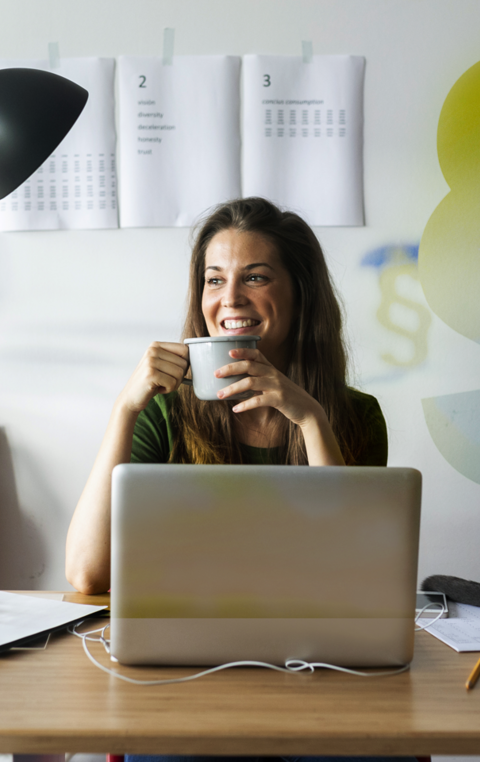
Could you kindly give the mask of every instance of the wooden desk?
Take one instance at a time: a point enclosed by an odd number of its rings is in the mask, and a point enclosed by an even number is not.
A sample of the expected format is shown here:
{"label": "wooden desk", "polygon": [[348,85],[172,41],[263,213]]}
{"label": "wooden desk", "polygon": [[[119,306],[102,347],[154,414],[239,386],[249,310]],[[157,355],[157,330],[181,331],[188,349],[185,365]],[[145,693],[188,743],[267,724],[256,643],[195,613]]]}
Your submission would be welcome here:
{"label": "wooden desk", "polygon": [[[0,656],[0,753],[108,752],[113,753],[288,755],[381,755],[478,754],[480,749],[480,684],[468,693],[464,684],[478,654],[459,654],[426,633],[418,633],[412,670],[394,677],[369,679],[322,671],[310,676],[285,675],[261,669],[234,669],[184,684],[149,687],[127,684],[103,673],[87,660],[80,639],[63,632],[54,636],[45,652],[11,652]],[[190,674],[185,668],[129,668],[116,666],[112,667],[144,680]],[[106,597],[66,594],[66,601],[106,603]],[[112,666],[101,645],[92,642],[91,650],[104,665]]]}

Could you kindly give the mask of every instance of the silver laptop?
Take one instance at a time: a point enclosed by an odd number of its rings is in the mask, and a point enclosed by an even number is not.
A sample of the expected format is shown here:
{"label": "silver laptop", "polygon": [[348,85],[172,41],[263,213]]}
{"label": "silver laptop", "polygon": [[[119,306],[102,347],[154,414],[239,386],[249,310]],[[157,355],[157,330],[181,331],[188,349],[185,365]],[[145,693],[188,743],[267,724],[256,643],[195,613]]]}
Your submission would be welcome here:
{"label": "silver laptop", "polygon": [[411,661],[413,654],[421,491],[421,474],[415,469],[368,467],[221,466],[128,464],[117,466],[113,471],[112,506],[111,651],[113,658],[125,664],[214,665],[237,660],[259,660],[283,665],[286,659],[300,659],[353,667],[402,665]]}

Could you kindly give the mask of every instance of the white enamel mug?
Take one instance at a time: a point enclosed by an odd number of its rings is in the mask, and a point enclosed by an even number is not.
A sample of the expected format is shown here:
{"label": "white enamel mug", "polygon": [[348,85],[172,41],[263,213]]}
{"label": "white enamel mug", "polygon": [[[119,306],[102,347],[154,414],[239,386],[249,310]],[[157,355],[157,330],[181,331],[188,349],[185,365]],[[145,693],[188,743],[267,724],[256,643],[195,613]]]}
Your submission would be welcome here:
{"label": "white enamel mug", "polygon": [[[222,336],[194,338],[188,338],[183,341],[189,347],[189,357],[192,374],[192,381],[184,379],[182,383],[193,385],[195,395],[202,400],[218,400],[217,392],[222,389],[246,377],[246,374],[217,378],[213,373],[223,366],[237,361],[229,355],[230,350],[248,348],[255,349],[260,338],[259,336],[243,335],[245,336]],[[230,400],[247,398],[251,396],[251,391],[228,397]]]}

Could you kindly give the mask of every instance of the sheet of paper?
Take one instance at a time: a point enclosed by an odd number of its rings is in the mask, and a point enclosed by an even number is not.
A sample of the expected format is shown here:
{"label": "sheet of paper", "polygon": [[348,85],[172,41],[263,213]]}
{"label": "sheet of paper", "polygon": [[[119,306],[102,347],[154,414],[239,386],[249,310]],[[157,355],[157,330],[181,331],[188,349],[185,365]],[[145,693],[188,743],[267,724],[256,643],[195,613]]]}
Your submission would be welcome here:
{"label": "sheet of paper", "polygon": [[163,65],[161,58],[121,57],[118,64],[120,107],[120,206],[122,227],[188,226],[210,206],[240,196],[240,157],[239,90],[240,58],[231,56],[175,56],[171,65]]}
{"label": "sheet of paper", "polygon": [[452,618],[475,620],[480,623],[480,607],[456,602],[448,599],[449,617]]}
{"label": "sheet of paper", "polygon": [[64,593],[58,593],[47,591],[16,591],[16,594],[21,595],[26,595],[31,597],[48,599],[52,600],[63,601],[64,599]]}
{"label": "sheet of paper", "polygon": [[[32,230],[117,228],[118,224],[115,154],[114,87],[114,59],[96,58],[62,58],[58,67],[50,71],[75,82],[85,88],[90,94],[84,110],[70,132],[46,162],[19,188],[0,202],[0,230],[7,231],[19,230],[23,231]],[[0,68],[19,67],[49,70],[48,61],[34,60],[10,61],[0,60]]]}
{"label": "sheet of paper", "polygon": [[103,611],[106,606],[99,606],[71,603],[0,591],[0,647],[7,645],[18,640],[68,624],[90,614]]}
{"label": "sheet of paper", "polygon": [[301,57],[245,55],[243,59],[244,104],[243,131],[243,196],[259,195],[300,213],[311,225],[340,226],[360,226],[364,224],[363,195],[363,90],[365,58],[357,56],[314,56],[311,63],[304,63]]}
{"label": "sheet of paper", "polygon": [[433,635],[454,649],[458,652],[480,651],[480,618],[472,619],[455,618],[451,619],[441,619],[426,628],[426,631]]}
{"label": "sheet of paper", "polygon": [[36,636],[26,641],[20,641],[24,644],[20,645],[14,645],[8,650],[32,650],[36,651],[41,650],[45,650],[50,640],[51,633],[43,633],[39,636]]}

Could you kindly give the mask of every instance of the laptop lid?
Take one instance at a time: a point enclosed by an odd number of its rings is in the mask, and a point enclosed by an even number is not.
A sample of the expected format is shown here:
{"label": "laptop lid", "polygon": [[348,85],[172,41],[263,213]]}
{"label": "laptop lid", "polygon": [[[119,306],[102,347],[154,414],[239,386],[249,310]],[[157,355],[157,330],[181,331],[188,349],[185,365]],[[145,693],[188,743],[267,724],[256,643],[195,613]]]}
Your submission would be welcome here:
{"label": "laptop lid", "polygon": [[115,467],[112,482],[111,654],[125,664],[209,665],[247,658],[282,664],[288,657],[350,666],[403,665],[412,659],[421,492],[421,474],[414,469],[368,467],[222,466],[126,464]]}

